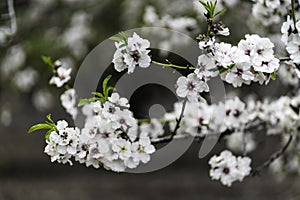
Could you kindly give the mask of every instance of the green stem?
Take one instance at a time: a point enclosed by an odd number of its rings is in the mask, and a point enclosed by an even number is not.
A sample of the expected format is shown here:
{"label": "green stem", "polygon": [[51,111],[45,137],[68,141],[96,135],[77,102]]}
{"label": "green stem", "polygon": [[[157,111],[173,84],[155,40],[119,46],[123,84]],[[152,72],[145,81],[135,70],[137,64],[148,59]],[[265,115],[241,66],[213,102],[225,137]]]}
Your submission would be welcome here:
{"label": "green stem", "polygon": [[211,31],[212,27],[213,23],[212,25],[213,19],[211,18],[210,17],[207,21],[207,37],[211,38]]}
{"label": "green stem", "polygon": [[196,70],[195,69],[197,68],[189,66],[185,66],[175,65],[171,63],[163,63],[155,61],[152,61],[153,64],[159,65],[165,67],[169,67],[179,69]]}

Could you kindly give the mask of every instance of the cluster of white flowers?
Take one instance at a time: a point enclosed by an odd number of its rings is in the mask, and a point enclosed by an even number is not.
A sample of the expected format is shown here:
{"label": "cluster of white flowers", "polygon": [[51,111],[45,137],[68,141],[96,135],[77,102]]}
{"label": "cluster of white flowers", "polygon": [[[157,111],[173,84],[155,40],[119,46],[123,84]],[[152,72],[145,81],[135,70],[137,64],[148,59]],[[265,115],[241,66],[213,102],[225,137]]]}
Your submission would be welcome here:
{"label": "cluster of white flowers", "polygon": [[[205,102],[192,102],[188,101],[186,104],[177,134],[182,135],[187,135],[200,137],[207,136],[214,136],[219,133],[225,133],[229,131],[230,134],[225,137],[228,148],[234,151],[247,153],[252,151],[257,147],[251,127],[258,126],[254,124],[259,124],[266,127],[267,135],[271,135],[278,134],[282,135],[287,134],[297,134],[298,129],[300,126],[300,115],[299,111],[300,105],[300,94],[292,98],[285,96],[282,97],[277,100],[271,102],[267,101],[262,102],[251,99],[244,103],[237,97],[228,100],[223,103],[209,105]],[[170,130],[174,130],[178,119],[181,113],[183,104],[182,102],[176,102],[174,105],[174,112],[166,113],[164,119],[169,122],[169,126]]]}
{"label": "cluster of white flowers", "polygon": [[179,77],[177,81],[177,87],[176,92],[179,97],[186,98],[190,101],[198,101],[200,97],[201,99],[200,93],[204,92],[208,92],[209,90],[207,83],[198,78],[196,74],[194,73],[192,73],[187,76],[188,77],[183,76]]}
{"label": "cluster of white flowers", "polygon": [[289,63],[293,66],[298,78],[300,78],[300,20],[299,20],[294,24],[293,20],[291,20],[290,16],[287,16],[287,21],[283,23],[282,28],[281,26],[282,38],[282,42],[286,45],[286,49],[289,55],[292,62]]}
{"label": "cluster of white flowers", "polygon": [[245,109],[246,107],[245,103],[241,101],[238,97],[233,98],[235,99],[230,99],[226,101],[224,106],[225,108],[225,114],[224,125],[225,125],[227,129],[231,130],[234,129],[238,130],[242,128],[249,120],[249,115],[247,110]]}
{"label": "cluster of white flowers", "polygon": [[[166,113],[162,119],[143,119],[139,121],[135,118],[127,99],[114,92],[109,96],[112,87],[105,88],[107,83],[103,83],[103,92],[97,98],[85,99],[82,112],[85,117],[84,125],[81,129],[69,127],[65,120],[58,121],[54,129],[49,122],[45,127],[51,126],[47,139],[45,151],[51,158],[51,162],[68,163],[72,164],[72,159],[87,166],[100,167],[117,172],[121,172],[138,167],[142,163],[148,163],[151,159],[150,155],[155,152],[154,142],[164,141],[165,131],[164,123],[168,124],[171,139],[178,136],[191,136],[200,139],[219,136],[226,139],[227,148],[231,150],[246,153],[253,151],[257,146],[254,135],[251,128],[258,126],[265,126],[267,135],[279,135],[284,139],[286,135],[298,136],[300,124],[300,93],[293,97],[283,96],[274,101],[258,101],[251,99],[245,103],[237,97],[215,104],[209,105],[200,93],[209,92],[207,81],[220,74],[221,79],[235,87],[256,82],[267,84],[279,69],[280,61],[274,54],[274,45],[269,38],[261,37],[256,34],[246,34],[244,39],[240,40],[236,46],[223,42],[218,42],[215,36],[219,35],[228,36],[230,30],[221,23],[210,22],[217,14],[213,11],[208,21],[208,34],[199,36],[199,47],[203,54],[198,57],[197,67],[186,67],[187,70],[196,69],[186,76],[179,77],[176,83],[176,94],[185,100],[174,103],[174,112]],[[136,67],[146,68],[150,66],[151,58],[149,54],[150,42],[134,32],[131,38],[121,31],[121,38],[115,37],[109,38],[116,41],[116,50],[112,60],[115,70],[119,72],[127,70],[128,74],[133,73]],[[242,181],[251,173],[251,159],[247,157],[235,156],[229,151],[225,149],[219,156],[215,155],[209,161],[211,178],[227,186],[231,186],[233,182]],[[294,22],[289,15],[281,29],[283,42],[291,59],[282,64],[287,67],[279,70],[281,77],[286,77],[288,83],[297,86],[300,76],[300,21]],[[159,18],[153,6],[147,6],[144,18],[145,24],[153,26],[168,27],[184,33],[197,29],[197,23],[195,19],[188,17],[173,18],[169,14]],[[279,14],[287,15],[286,7],[290,2],[277,0],[257,0],[253,8],[253,16],[263,20],[264,26],[280,22]],[[62,105],[75,120],[79,112],[77,106],[76,91],[68,88],[60,97]],[[59,63],[53,63],[57,68],[49,83],[61,87],[70,80],[71,68],[67,69]],[[224,7],[235,5],[238,1],[222,1]],[[207,12],[214,10],[214,5],[210,3],[205,6]],[[168,38],[168,43],[162,44],[169,48],[172,40]],[[299,144],[293,144],[295,149],[300,149]],[[291,77],[291,70],[298,77]],[[178,38],[173,38],[176,43],[180,43]],[[166,66],[168,65],[152,61],[159,65]],[[299,161],[294,166],[299,169]]]}
{"label": "cluster of white flowers", "polygon": [[290,61],[285,61],[287,62],[282,63],[280,69],[279,67],[278,75],[280,79],[283,84],[290,85],[296,87],[299,85],[300,81],[300,65],[296,65]]}
{"label": "cluster of white flowers", "polygon": [[[189,102],[188,100],[185,107],[182,120],[181,120],[179,129],[177,130],[177,134],[185,134],[195,136],[199,135],[203,135],[217,132],[219,127],[223,123],[222,119],[217,117],[222,115],[216,115],[216,111],[219,107],[214,105],[210,106],[206,103],[202,102]],[[166,113],[164,117],[165,120],[169,121],[169,128],[174,131],[177,121],[175,120],[179,118],[182,110],[183,102],[176,102],[174,105],[174,112]]]}
{"label": "cluster of white flowers", "polygon": [[299,100],[299,95],[293,98],[292,98],[285,96],[280,97],[279,99],[270,103],[270,102],[266,101],[261,104],[258,103],[257,106],[261,108],[259,109],[263,111],[259,113],[258,118],[263,121],[267,123],[267,134],[274,134],[293,133],[297,133],[297,129],[300,125],[300,118],[299,113],[298,113],[292,108],[296,108],[299,109],[300,103],[297,103],[297,100]]}
{"label": "cluster of white flowers", "polygon": [[58,121],[56,127],[57,130],[50,133],[49,140],[46,140],[47,144],[47,145],[44,152],[50,156],[52,162],[56,161],[63,164],[68,163],[72,164],[71,160],[70,160],[72,156],[76,155],[77,151],[77,147],[79,143],[79,138],[78,138],[80,131],[78,128],[74,128],[68,127],[68,123],[64,120],[60,121]]}
{"label": "cluster of white flowers", "polygon": [[159,120],[154,118],[152,119],[151,119],[150,123],[142,123],[140,126],[140,137],[150,137],[151,139],[160,137],[161,136],[164,134],[164,130],[162,125],[159,121]]}
{"label": "cluster of white flowers", "polygon": [[[288,13],[289,9],[291,5],[291,1],[289,0],[256,0],[256,1],[252,8],[252,14],[257,21],[258,21],[265,26],[268,26],[274,24],[278,24],[281,22],[282,16],[286,16]],[[295,8],[298,9],[298,5],[300,5],[299,1],[295,1]],[[298,10],[296,10],[296,13],[297,17],[300,17]]]}
{"label": "cluster of white flowers", "polygon": [[[45,151],[51,158],[52,162],[57,161],[61,163],[72,163],[70,158],[74,157],[76,161],[87,164],[85,166],[92,166],[98,168],[102,166],[107,169],[118,172],[125,171],[126,167],[131,168],[136,168],[141,162],[146,163],[150,161],[150,154],[155,153],[155,147],[151,144],[150,135],[155,133],[149,132],[154,128],[141,127],[143,135],[137,138],[139,128],[137,121],[133,116],[132,112],[128,110],[129,106],[127,98],[120,98],[119,93],[113,93],[105,103],[98,101],[87,104],[81,109],[86,118],[84,126],[81,130],[77,128],[67,128],[68,124],[64,121],[58,121],[56,126],[57,130],[51,133]],[[74,93],[72,89],[66,91],[64,99],[70,97],[67,95],[72,95],[71,99],[64,100],[66,107],[73,106]],[[163,134],[163,132],[157,132],[153,137]],[[163,128],[155,122],[159,129]]]}
{"label": "cluster of white flowers", "polygon": [[49,84],[54,85],[59,88],[61,87],[71,79],[71,76],[70,76],[72,69],[70,68],[65,68],[63,65],[62,66],[60,61],[56,61],[54,64],[54,66],[57,66],[56,72],[54,76],[50,79]]}
{"label": "cluster of white flowers", "polygon": [[239,87],[243,84],[250,84],[252,81],[262,83],[267,83],[270,79],[270,75],[278,70],[279,66],[279,59],[275,58],[273,49],[274,45],[268,38],[262,38],[255,34],[251,35],[247,34],[244,39],[239,42],[237,46],[232,46],[231,44],[222,42],[220,43],[215,43],[213,38],[205,42],[205,38],[199,42],[200,49],[205,49],[209,53],[199,56],[197,69],[195,71],[198,77],[208,79],[218,75],[217,69],[219,69],[222,79],[231,84],[235,87]]}
{"label": "cluster of white flowers", "polygon": [[213,180],[220,180],[222,184],[223,184],[227,186],[231,186],[233,182],[238,181],[243,181],[244,178],[250,174],[251,170],[250,163],[251,165],[251,159],[248,157],[237,157],[233,155],[230,151],[226,150],[225,150],[218,156],[214,156],[209,160],[209,164],[211,168],[210,171],[210,175]]}
{"label": "cluster of white flowers", "polygon": [[[188,101],[185,108],[179,130],[178,131],[179,134],[188,134],[193,136],[197,135],[200,136],[212,134],[215,134],[219,132],[223,132],[226,130],[234,130],[234,132],[243,131],[243,127],[250,121],[249,114],[246,108],[244,103],[240,101],[238,97],[233,98],[235,99],[230,99],[224,103],[215,104],[209,105],[205,101],[199,102],[194,101],[192,102]],[[165,114],[165,119],[170,122],[170,129],[173,130],[175,126],[176,122],[180,115],[182,108],[182,102],[178,102],[174,104],[174,112],[168,113]]]}
{"label": "cluster of white flowers", "polygon": [[[180,128],[177,130],[178,134],[186,134],[194,136],[198,135],[199,136],[207,135],[211,134],[215,134],[219,132],[223,132],[228,129],[229,130],[233,130],[240,131],[243,126],[249,121],[248,116],[247,118],[248,113],[245,108],[245,104],[236,97],[234,100],[229,100],[224,103],[215,104],[209,105],[204,101],[191,101],[193,102],[188,101],[184,110],[183,117],[180,124]],[[180,115],[183,106],[182,102],[176,102],[174,105],[174,112],[168,113],[165,114],[165,118],[169,123],[170,129],[173,130],[175,126],[176,122]]]}
{"label": "cluster of white flowers", "polygon": [[116,43],[115,44],[115,45],[117,49],[113,57],[113,61],[115,69],[119,72],[124,71],[122,70],[128,69],[128,73],[133,73],[136,67],[146,68],[150,66],[151,59],[149,55],[150,50],[147,49],[150,48],[150,43],[147,39],[142,39],[138,34],[134,33],[133,36],[128,38],[128,41],[124,41]]}

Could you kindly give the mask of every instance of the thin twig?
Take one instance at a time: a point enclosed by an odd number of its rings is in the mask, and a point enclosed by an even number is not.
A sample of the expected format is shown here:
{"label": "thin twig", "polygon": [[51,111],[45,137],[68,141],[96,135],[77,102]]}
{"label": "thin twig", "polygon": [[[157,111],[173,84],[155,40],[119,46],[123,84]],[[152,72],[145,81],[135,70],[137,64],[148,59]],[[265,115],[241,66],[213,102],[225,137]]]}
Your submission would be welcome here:
{"label": "thin twig", "polygon": [[180,115],[178,119],[176,119],[176,125],[174,129],[171,134],[171,139],[173,139],[173,138],[176,134],[178,129],[180,128],[180,124],[182,119],[184,115],[185,107],[186,107],[187,99],[185,99],[183,103]]}
{"label": "thin twig", "polygon": [[165,67],[169,67],[178,69],[182,69],[193,70],[195,69],[195,67],[187,66],[183,66],[177,65],[170,63],[163,63],[155,61],[152,61],[153,64],[159,65]]}
{"label": "thin twig", "polygon": [[[194,136],[188,134],[180,135],[174,135],[173,138],[169,135],[164,137],[155,138],[151,139],[152,144],[165,143],[172,141],[172,139],[182,139],[188,137],[195,137],[193,138],[197,141],[195,142],[200,142],[206,137],[214,137],[218,136],[220,141],[222,139],[226,136],[230,135],[235,132],[231,130],[226,130],[220,134],[218,133],[210,133],[205,135],[203,134],[198,134]],[[258,128],[264,124],[265,123],[263,123],[259,121],[254,121],[254,123],[246,125],[244,130],[245,132],[251,130],[255,128]],[[176,132],[178,130],[177,128]],[[179,124],[180,126],[180,123]]]}
{"label": "thin twig", "polygon": [[266,161],[261,165],[254,170],[252,171],[251,175],[254,176],[259,174],[259,172],[268,167],[272,163],[284,154],[287,149],[291,143],[291,142],[293,138],[293,137],[291,134],[287,142],[280,150],[275,153]]}

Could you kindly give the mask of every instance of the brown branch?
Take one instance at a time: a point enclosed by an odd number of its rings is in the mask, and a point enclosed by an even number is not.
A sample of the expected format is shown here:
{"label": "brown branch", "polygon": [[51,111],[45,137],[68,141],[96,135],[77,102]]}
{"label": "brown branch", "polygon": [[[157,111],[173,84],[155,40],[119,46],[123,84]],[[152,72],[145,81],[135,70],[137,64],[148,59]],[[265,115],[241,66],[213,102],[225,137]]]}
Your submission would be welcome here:
{"label": "brown branch", "polygon": [[180,124],[182,120],[184,114],[185,106],[186,108],[187,99],[185,99],[183,103],[180,115],[178,119],[176,119],[176,125],[173,131],[172,131],[170,139],[172,140],[176,134],[178,129],[180,128]]}
{"label": "brown branch", "polygon": [[291,143],[291,142],[293,138],[293,137],[291,134],[287,142],[280,150],[275,153],[266,161],[261,165],[252,171],[251,176],[254,176],[259,175],[260,171],[261,171],[266,168],[270,166],[270,164],[271,164],[276,160],[283,155]]}

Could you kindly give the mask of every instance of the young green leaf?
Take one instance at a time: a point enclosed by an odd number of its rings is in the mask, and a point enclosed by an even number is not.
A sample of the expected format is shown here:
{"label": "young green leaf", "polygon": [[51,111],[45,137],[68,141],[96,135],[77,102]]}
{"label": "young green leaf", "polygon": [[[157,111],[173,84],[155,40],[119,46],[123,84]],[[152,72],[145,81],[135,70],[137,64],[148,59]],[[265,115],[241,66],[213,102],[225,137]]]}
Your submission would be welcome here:
{"label": "young green leaf", "polygon": [[104,96],[102,93],[98,92],[93,92],[90,94],[92,94],[98,97],[103,98]]}
{"label": "young green leaf", "polygon": [[276,80],[276,73],[274,72],[272,73],[271,74],[271,78],[272,80]]}
{"label": "young green leaf", "polygon": [[119,32],[119,35],[124,38],[124,39],[127,43],[128,40],[128,37],[125,32]]}
{"label": "young green leaf", "polygon": [[124,41],[120,38],[116,37],[113,36],[113,37],[108,38],[113,41],[121,42]]}
{"label": "young green leaf", "polygon": [[45,129],[50,129],[54,128],[50,125],[46,123],[41,123],[39,124],[33,125],[28,131],[28,133],[31,133],[38,130]]}
{"label": "young green leaf", "polygon": [[91,98],[81,99],[78,104],[78,107],[80,107],[92,102],[98,101],[98,100],[102,101],[102,98],[94,97]]}
{"label": "young green leaf", "polygon": [[79,104],[78,102],[78,107],[84,106],[84,105],[89,103],[92,102],[88,99],[80,99]]}
{"label": "young green leaf", "polygon": [[51,114],[48,114],[46,117],[49,122],[53,124],[55,124],[53,120],[51,118]]}
{"label": "young green leaf", "polygon": [[120,44],[119,48],[122,48],[128,45],[125,43],[121,45]]}
{"label": "young green leaf", "polygon": [[105,90],[105,94],[104,94],[106,98],[108,98],[109,92],[112,91],[116,91],[116,88],[115,88],[111,86],[107,87],[107,89]]}
{"label": "young green leaf", "polygon": [[104,80],[102,86],[103,91],[107,91],[106,90],[108,84],[108,81],[111,79],[112,75],[108,75]]}
{"label": "young green leaf", "polygon": [[223,9],[219,11],[215,14],[214,13],[214,17],[219,16],[217,15],[223,14],[226,10],[227,9]]}
{"label": "young green leaf", "polygon": [[56,131],[54,129],[50,129],[46,132],[45,137],[45,139],[48,141],[50,141],[50,134],[54,131]]}
{"label": "young green leaf", "polygon": [[43,61],[43,62],[49,66],[51,71],[54,73],[55,73],[55,68],[53,63],[51,57],[47,56],[43,56],[41,57]]}

